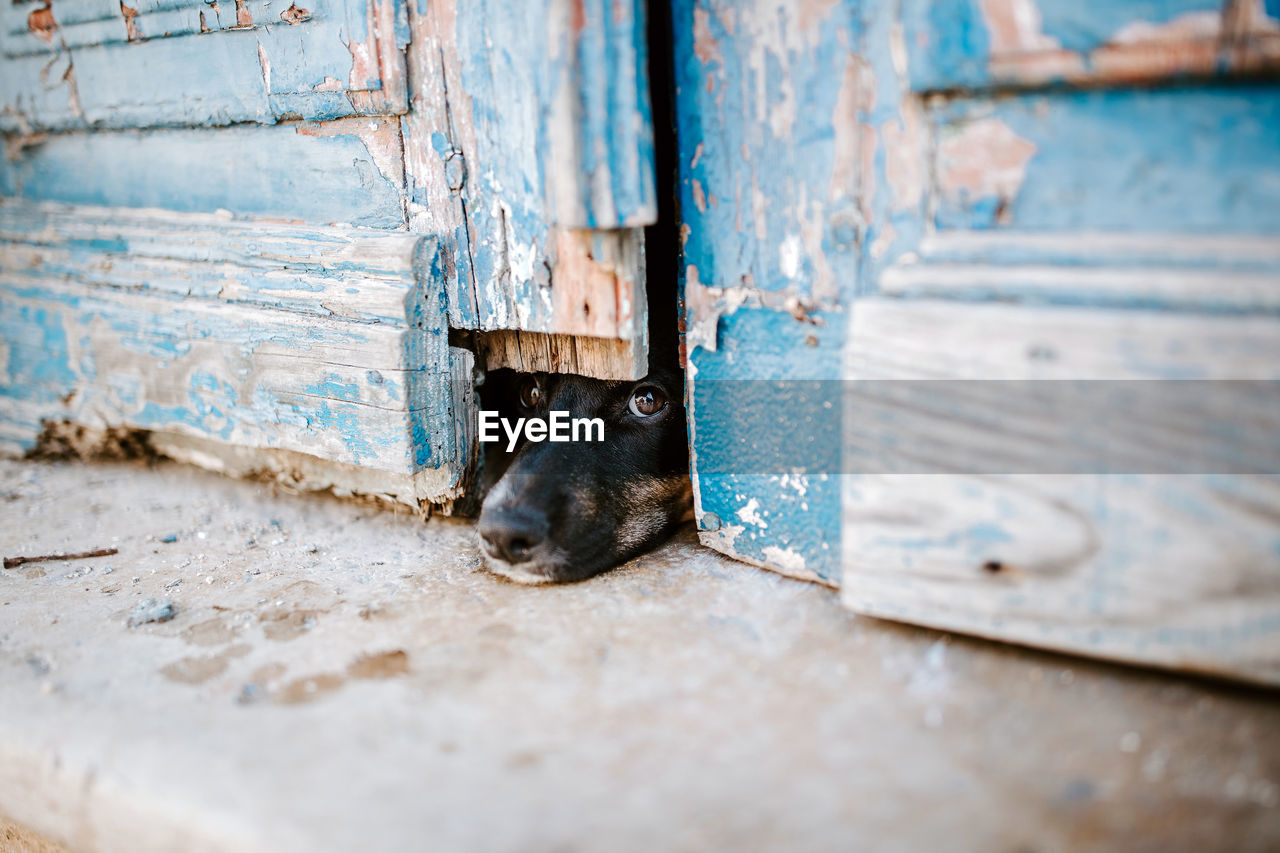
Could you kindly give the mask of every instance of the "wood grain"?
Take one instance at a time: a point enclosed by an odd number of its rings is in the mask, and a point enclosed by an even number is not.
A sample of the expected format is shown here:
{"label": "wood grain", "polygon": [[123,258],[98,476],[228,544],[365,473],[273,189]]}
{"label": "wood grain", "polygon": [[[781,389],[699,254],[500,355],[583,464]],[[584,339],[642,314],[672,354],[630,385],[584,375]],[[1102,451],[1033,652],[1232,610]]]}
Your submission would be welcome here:
{"label": "wood grain", "polygon": [[[1177,381],[1176,376],[1219,380],[1280,378],[1280,321],[1270,318],[868,299],[853,307],[845,374],[852,379],[930,381],[937,419],[848,395],[845,419],[853,432],[860,419],[879,418],[878,465],[893,471],[895,450],[921,474],[853,473],[843,478],[842,601],[858,612],[1039,647],[1280,685],[1280,475],[1262,467],[1257,474],[1050,473],[1000,474],[1002,457],[1034,465],[1038,429],[1052,430],[1050,412],[976,395],[969,380],[1032,380]],[[1239,430],[1233,437],[1196,420],[1153,419],[1133,443],[1148,465],[1178,465],[1178,456],[1218,442],[1274,449],[1276,424],[1247,416],[1260,405],[1274,416],[1278,401],[1231,397],[1235,386],[1225,381],[1215,405]],[[977,458],[989,460],[991,474],[951,474]],[[1055,457],[1043,462],[1046,472],[1062,463]]]}
{"label": "wood grain", "polygon": [[523,372],[546,372],[574,374],[609,380],[634,380],[642,378],[648,372],[648,361],[643,348],[635,341],[567,335],[552,335],[513,331],[497,331],[478,334],[478,345],[486,369],[510,368]]}

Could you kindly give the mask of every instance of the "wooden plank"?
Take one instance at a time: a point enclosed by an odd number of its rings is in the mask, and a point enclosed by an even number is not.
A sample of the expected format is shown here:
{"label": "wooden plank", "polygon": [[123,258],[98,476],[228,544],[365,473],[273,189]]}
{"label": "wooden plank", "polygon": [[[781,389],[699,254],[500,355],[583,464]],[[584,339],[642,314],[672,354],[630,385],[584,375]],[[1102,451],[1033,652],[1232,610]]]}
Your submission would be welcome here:
{"label": "wooden plank", "polygon": [[1280,247],[1270,235],[1182,233],[1121,233],[1113,231],[1073,231],[1065,233],[989,230],[944,230],[924,234],[916,249],[917,258],[925,263],[1032,265],[1064,267],[1068,271],[1078,268],[1129,270],[1154,267],[1174,267],[1196,271],[1219,269],[1227,272],[1280,270]]}
{"label": "wooden plank", "polygon": [[472,382],[473,356],[469,350],[450,348],[453,398],[448,404],[453,420],[453,439],[458,452],[454,465],[408,471],[388,471],[348,464],[282,448],[247,447],[175,431],[159,430],[149,433],[149,445],[162,455],[231,476],[269,479],[289,490],[330,492],[340,497],[352,497],[413,507],[425,514],[439,508],[447,514],[457,511],[457,503],[470,497],[470,478],[474,473],[479,445],[474,436],[476,426],[474,390]]}
{"label": "wooden plank", "polygon": [[947,297],[970,299],[1033,299],[1071,304],[1110,304],[1183,309],[1270,312],[1280,311],[1280,283],[1274,273],[1228,273],[1167,268],[1128,269],[1073,269],[1054,266],[1009,266],[994,264],[905,264],[886,270],[880,280],[882,292],[892,295]]}
{"label": "wooden plank", "polygon": [[190,296],[286,309],[293,312],[365,320],[400,321],[404,316],[405,259],[412,257],[420,235],[344,227],[311,227],[233,219],[229,215],[193,214],[175,217],[168,211],[136,210],[123,215],[117,209],[0,200],[0,241],[7,243],[0,265],[10,283],[37,287],[62,279],[89,285],[180,297]]}
{"label": "wooden plank", "polygon": [[643,347],[637,347],[634,341],[566,335],[550,335],[531,332],[507,331],[480,332],[475,338],[486,369],[510,368],[523,372],[545,372],[574,374],[609,380],[635,380],[643,377],[649,370]]}
{"label": "wooden plank", "polygon": [[1274,71],[1280,66],[1280,23],[1263,0],[1158,0],[1121,4],[1095,0],[1071,3],[1054,3],[1037,0],[971,0],[942,4],[908,0],[901,9],[911,84],[918,91],[945,90],[999,86],[1037,87],[1049,84],[1098,85],[1148,84],[1189,77],[1206,78]]}
{"label": "wooden plank", "polygon": [[1280,377],[1280,320],[1272,317],[1193,315],[1136,309],[1125,311],[1047,306],[1020,306],[995,303],[969,304],[932,300],[860,299],[850,314],[849,345],[844,357],[844,378],[851,380],[916,379],[945,380],[1155,380],[1168,379],[1269,381]]}
{"label": "wooden plank", "polygon": [[261,471],[312,471],[314,488],[364,489],[418,506],[445,505],[463,494],[474,448],[459,427],[471,418],[470,385],[471,355],[448,348],[443,295],[429,275],[435,244],[418,236],[357,229],[254,225],[216,216],[10,203],[0,206],[0,236],[8,239],[0,253],[0,441],[10,453],[33,448],[45,422],[65,420],[99,429],[124,426],[152,431],[212,459],[259,460]]}
{"label": "wooden plank", "polygon": [[649,103],[644,4],[631,0],[619,3],[542,0],[513,7],[484,0],[470,3],[446,2],[414,18],[441,47],[453,138],[468,160],[468,196],[476,192],[471,182],[481,183],[500,206],[474,205],[476,213],[505,217],[516,237],[535,236],[534,223],[522,221],[535,215],[545,224],[571,228],[619,229],[651,224],[656,217],[651,109]]}
{"label": "wooden plank", "polygon": [[[1276,469],[1279,407],[1272,384],[1269,398],[1249,399],[1259,387],[1224,380],[1280,380],[1280,319],[887,300],[863,300],[852,311],[845,375],[883,387],[907,389],[927,379],[933,410],[877,404],[875,396],[847,394],[844,494],[842,599],[857,612],[1075,653],[1280,685],[1280,470]],[[1058,455],[1046,457],[1054,414],[1011,391],[1000,400],[972,391],[1010,380],[1168,381],[1178,378],[1217,380],[1210,413],[1234,429],[1213,428],[1210,418],[1152,418],[1134,442],[1105,426],[1106,439],[1138,448],[1117,473],[1054,474],[1068,464]],[[1151,473],[1179,469],[1182,455],[1216,445],[1229,455],[1245,447],[1259,448],[1247,472]],[[1119,396],[1103,413],[1119,421],[1134,415]]]}
{"label": "wooden plank", "polygon": [[[799,317],[765,306],[742,306],[719,319],[721,346],[714,350],[699,348],[692,350],[685,381],[696,522],[701,542],[729,556],[792,576],[834,585],[840,578],[839,429],[819,438],[796,407],[787,407],[772,390],[777,382],[816,386],[838,383],[842,367],[845,318],[834,312]],[[830,467],[801,468],[799,459],[814,441],[833,443]],[[839,405],[829,412],[838,425]]]}
{"label": "wooden plank", "polygon": [[146,207],[193,213],[227,211],[234,215],[281,219],[292,223],[343,224],[382,228],[405,228],[404,175],[397,119],[360,118],[321,123],[295,123],[264,127],[246,124],[228,128],[58,134],[23,149],[1,167],[6,194],[30,200],[110,207]]}
{"label": "wooden plank", "polygon": [[1280,245],[1272,236],[1095,232],[1041,232],[1016,230],[947,230],[926,234],[915,252],[906,253],[881,273],[878,288],[885,295],[973,300],[1029,301],[1074,305],[1103,305],[1237,313],[1277,313],[1280,309]]}
{"label": "wooden plank", "polygon": [[286,119],[324,120],[354,115],[400,114],[408,109],[403,52],[408,34],[403,0],[343,0],[306,9],[260,0],[237,0],[220,5],[198,1],[141,2],[130,4],[111,2],[46,4],[42,10],[12,3],[0,10],[0,42],[6,73],[0,76],[0,131],[217,125],[248,121],[270,123]]}
{"label": "wooden plank", "polygon": [[377,324],[354,330],[343,324],[258,308],[195,300],[185,302],[53,284],[38,291],[6,283],[2,292],[8,353],[7,394],[30,400],[60,401],[47,415],[103,427],[121,424],[142,428],[188,431],[247,446],[278,446],[350,463],[393,468],[408,465],[413,449],[408,435],[402,329]]}
{"label": "wooden plank", "polygon": [[1060,651],[1280,686],[1280,574],[1276,512],[1280,504],[1280,480],[1273,476],[1215,482],[1207,478],[1032,475],[994,478],[885,475],[847,480],[842,601],[855,612]]}
{"label": "wooden plank", "polygon": [[413,36],[407,50],[407,65],[412,96],[411,109],[401,121],[407,191],[407,213],[410,230],[435,235],[444,261],[441,272],[448,297],[449,322],[454,328],[475,329],[481,324],[467,213],[467,200],[463,194],[468,178],[468,163],[449,100],[445,48],[449,43],[451,22],[442,14],[445,7],[433,3],[421,9],[416,3],[409,6],[409,25]]}
{"label": "wooden plank", "polygon": [[[871,189],[865,185],[868,127],[860,124],[859,107],[871,84],[863,57],[864,18],[876,4],[809,4],[777,6],[680,0],[672,5],[682,260],[680,287],[685,309],[688,395],[695,509],[701,542],[733,557],[793,576],[834,584],[839,578],[840,497],[837,470],[792,475],[784,458],[764,458],[722,438],[728,433],[758,435],[769,448],[803,441],[789,415],[764,404],[752,391],[754,381],[839,379],[846,322],[840,312],[859,284],[863,231]],[[701,406],[702,390],[716,384],[742,389],[740,394],[715,395],[723,404]]]}

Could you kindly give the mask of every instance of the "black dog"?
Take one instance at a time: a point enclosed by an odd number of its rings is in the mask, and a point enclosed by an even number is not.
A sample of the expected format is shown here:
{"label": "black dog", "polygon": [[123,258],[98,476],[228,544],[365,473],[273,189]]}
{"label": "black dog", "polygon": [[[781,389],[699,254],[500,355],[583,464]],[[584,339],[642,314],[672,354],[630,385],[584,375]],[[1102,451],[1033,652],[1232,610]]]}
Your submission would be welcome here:
{"label": "black dog", "polygon": [[568,582],[588,578],[655,547],[692,515],[685,413],[682,403],[682,377],[679,369],[659,370],[638,382],[619,382],[556,374],[517,374],[507,370],[491,372],[481,389],[483,404],[505,417],[546,418],[549,411],[567,411],[570,418],[601,418],[605,425],[603,441],[535,442],[524,440],[509,454],[504,440],[486,445],[485,480],[492,484],[483,503],[478,528],[488,568],[520,583]]}

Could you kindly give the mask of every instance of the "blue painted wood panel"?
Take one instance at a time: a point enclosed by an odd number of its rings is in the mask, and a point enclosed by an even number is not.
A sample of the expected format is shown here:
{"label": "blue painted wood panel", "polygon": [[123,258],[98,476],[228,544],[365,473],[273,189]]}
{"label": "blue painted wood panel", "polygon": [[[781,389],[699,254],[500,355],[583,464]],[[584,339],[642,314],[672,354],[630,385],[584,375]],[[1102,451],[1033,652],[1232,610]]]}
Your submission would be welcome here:
{"label": "blue painted wood panel", "polygon": [[17,158],[0,164],[0,188],[5,196],[88,205],[162,208],[190,212],[228,211],[237,216],[267,217],[321,224],[338,223],[385,228],[405,228],[403,161],[397,120],[354,118],[322,123],[288,123],[268,127],[244,125],[220,129],[186,129],[58,134],[22,149]]}
{"label": "blue painted wood panel", "polygon": [[1000,99],[960,99],[930,111],[936,141],[934,169],[938,179],[934,224],[939,229],[961,228],[1048,231],[1092,230],[1114,232],[1280,234],[1280,95],[1273,86],[1079,92]]}
{"label": "blue painted wood panel", "polygon": [[468,143],[468,193],[495,199],[498,211],[488,210],[494,203],[473,205],[477,216],[504,216],[516,239],[522,243],[537,239],[549,225],[582,228],[616,228],[651,224],[656,214],[653,169],[652,115],[649,103],[644,4],[636,2],[567,4],[547,1],[515,5],[482,2],[456,4],[449,38],[462,91],[454,106],[454,128]]}
{"label": "blue painted wood panel", "polygon": [[837,311],[813,316],[821,326],[797,322],[790,314],[762,308],[742,307],[719,320],[719,345],[714,351],[699,347],[689,353],[688,402],[696,514],[701,541],[736,557],[778,569],[795,576],[836,582],[840,575],[840,523],[841,383],[845,324]]}
{"label": "blue painted wood panel", "polygon": [[911,86],[919,91],[1006,86],[1040,86],[1059,83],[1126,84],[1184,78],[1208,78],[1275,70],[1280,59],[1280,39],[1275,8],[1250,0],[1140,0],[1119,3],[1100,0],[1066,3],[1037,0],[965,0],[947,3],[908,0],[902,5],[903,44],[909,55]]}
{"label": "blue painted wood panel", "polygon": [[847,448],[844,508],[842,598],[855,611],[1012,642],[1274,685],[1280,682],[1280,534],[1274,511],[1280,502],[1280,323],[1275,316],[1205,314],[1196,311],[926,299],[866,298],[854,305],[846,361],[851,391],[846,397]]}
{"label": "blue painted wood panel", "polygon": [[[846,323],[842,311],[856,293],[863,227],[861,150],[863,130],[857,122],[862,16],[856,3],[836,3],[811,12],[693,0],[673,2],[682,259],[696,508],[701,540],[734,556],[800,576],[835,582],[839,576],[840,499],[837,470],[789,471],[786,458],[752,458],[739,441],[725,440],[735,426],[773,438],[761,443],[771,448],[786,447],[798,428],[768,394],[752,394],[767,380],[829,380],[839,378]],[[737,387],[739,394],[711,393]]]}
{"label": "blue painted wood panel", "polygon": [[636,342],[643,359],[645,327],[641,228],[656,218],[652,115],[649,101],[644,3],[571,3],[546,1],[508,6],[491,2],[415,4],[410,10],[410,71],[414,84],[414,111],[404,120],[412,227],[446,236],[452,320],[458,326],[488,330],[509,329],[621,339]]}
{"label": "blue painted wood panel", "polygon": [[400,114],[408,108],[403,52],[408,39],[407,18],[402,0],[335,0],[304,7],[263,0],[233,0],[213,5],[196,0],[127,3],[62,0],[43,6],[8,4],[0,10],[0,44],[6,72],[0,76],[0,131],[25,133],[45,129],[219,125],[248,121],[266,123],[287,119],[321,120],[352,115]]}
{"label": "blue painted wood panel", "polygon": [[854,51],[862,33],[855,3],[835,4],[811,16],[749,10],[730,4],[676,1],[673,5],[676,28],[677,115],[680,146],[680,199],[684,259],[688,276],[706,287],[782,292],[825,306],[837,303],[840,291],[855,275],[860,233],[858,141],[856,118],[857,57]]}
{"label": "blue painted wood panel", "polygon": [[[839,378],[926,378],[971,366],[970,378],[989,378],[1029,357],[1086,372],[1121,356],[1145,357],[1143,377],[1264,373],[1272,317],[1280,310],[1280,184],[1280,128],[1274,84],[1225,80],[1230,74],[1270,75],[1271,22],[1237,3],[1037,4],[1030,2],[829,4],[820,9],[744,6],[710,0],[676,0],[674,4],[683,280],[695,490],[701,541],[751,562],[836,583],[857,565],[857,554],[836,546],[859,517],[879,522],[875,482],[845,489],[809,474],[806,447],[830,426],[772,396],[761,380],[787,378],[839,384]],[[983,313],[972,303],[1020,303],[1041,312]],[[859,415],[846,407],[835,418],[837,431]],[[715,394],[718,383],[737,384],[737,394]],[[1225,327],[1239,330],[1235,347],[1220,335]],[[1167,324],[1144,313],[1169,311]]]}
{"label": "blue painted wood panel", "polygon": [[469,393],[471,356],[448,347],[444,292],[436,284],[439,262],[435,241],[405,232],[244,222],[207,214],[92,208],[10,201],[0,204],[0,444],[8,452],[31,450],[46,423],[66,420],[92,427],[124,426],[204,440],[220,447],[294,452],[346,467],[347,475],[402,503],[446,503],[462,494],[473,449],[461,403]]}

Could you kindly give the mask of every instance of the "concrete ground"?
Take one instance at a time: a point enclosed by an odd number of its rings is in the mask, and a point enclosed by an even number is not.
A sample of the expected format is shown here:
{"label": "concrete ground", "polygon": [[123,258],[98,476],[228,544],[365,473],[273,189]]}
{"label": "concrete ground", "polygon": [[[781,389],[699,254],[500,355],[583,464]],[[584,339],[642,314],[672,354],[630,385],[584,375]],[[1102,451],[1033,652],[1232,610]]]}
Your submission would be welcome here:
{"label": "concrete ground", "polygon": [[[482,570],[467,522],[418,519],[326,497],[293,495],[183,467],[0,462],[0,550],[6,557],[116,547],[114,557],[26,564],[0,572],[0,815],[0,840],[13,849],[42,849],[28,830],[78,851],[971,850],[1280,850],[1280,710],[1275,695],[1020,650],[859,618],[841,609],[832,591],[729,561],[684,539],[605,576],[574,586],[531,588],[506,583]],[[177,613],[167,621],[128,625],[141,601],[169,597]]]}

